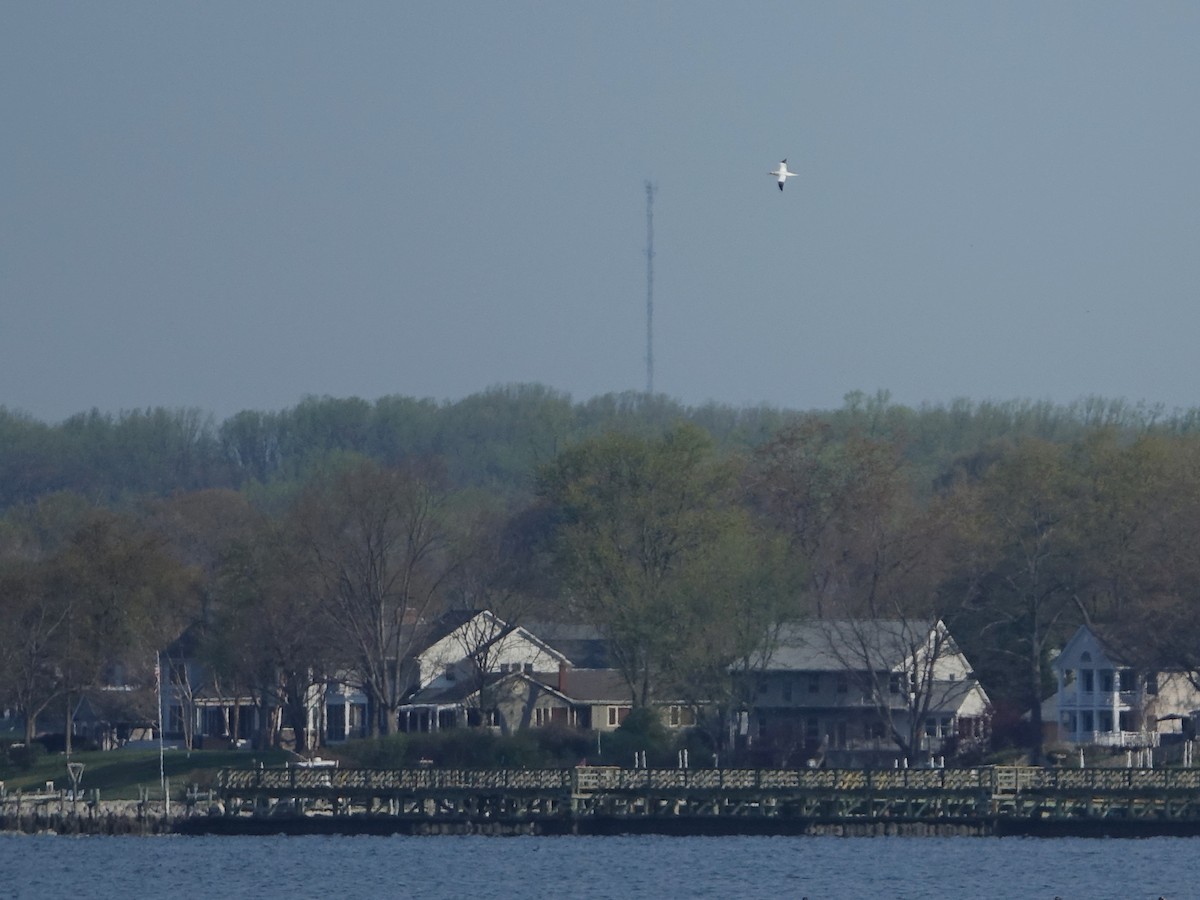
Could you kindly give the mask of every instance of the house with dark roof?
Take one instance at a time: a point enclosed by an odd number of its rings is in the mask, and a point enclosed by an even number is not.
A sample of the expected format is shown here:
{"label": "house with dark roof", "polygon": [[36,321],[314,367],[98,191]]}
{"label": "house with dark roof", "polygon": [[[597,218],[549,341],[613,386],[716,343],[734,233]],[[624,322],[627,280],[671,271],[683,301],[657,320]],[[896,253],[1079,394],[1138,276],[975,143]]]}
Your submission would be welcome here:
{"label": "house with dark roof", "polygon": [[[490,673],[480,681],[436,684],[418,692],[400,711],[402,729],[412,731],[433,731],[461,727],[489,727],[506,734],[522,729],[555,725],[602,731],[615,730],[623,723],[633,707],[632,690],[618,671],[613,669],[575,669],[564,663],[553,673],[521,669]],[[681,702],[657,703],[666,727],[681,728],[695,724],[692,709]]]}
{"label": "house with dark roof", "polygon": [[196,624],[186,629],[159,654],[160,699],[164,738],[188,748],[225,747],[253,739],[265,724],[265,715],[260,698],[244,686],[226,682],[203,661],[200,649],[204,625]]}

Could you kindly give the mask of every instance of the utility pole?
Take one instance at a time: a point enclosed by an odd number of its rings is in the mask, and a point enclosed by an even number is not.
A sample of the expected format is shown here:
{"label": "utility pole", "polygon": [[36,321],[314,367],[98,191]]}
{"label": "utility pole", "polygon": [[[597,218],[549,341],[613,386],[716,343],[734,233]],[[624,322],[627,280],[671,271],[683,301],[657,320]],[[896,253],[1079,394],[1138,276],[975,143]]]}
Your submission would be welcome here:
{"label": "utility pole", "polygon": [[652,395],[654,391],[653,328],[653,262],[654,258],[653,239],[653,198],[656,188],[648,179],[645,183],[647,210],[647,244],[646,248],[647,270],[646,327],[646,395]]}

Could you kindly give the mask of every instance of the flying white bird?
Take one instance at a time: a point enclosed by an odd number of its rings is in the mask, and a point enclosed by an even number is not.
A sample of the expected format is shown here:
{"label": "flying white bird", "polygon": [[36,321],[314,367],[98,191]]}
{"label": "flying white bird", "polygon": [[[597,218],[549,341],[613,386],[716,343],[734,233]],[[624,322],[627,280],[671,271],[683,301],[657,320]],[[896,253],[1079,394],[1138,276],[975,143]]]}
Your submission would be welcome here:
{"label": "flying white bird", "polygon": [[783,190],[785,182],[788,177],[793,177],[799,174],[788,170],[786,158],[782,160],[778,169],[770,172],[769,174],[777,177],[779,189]]}

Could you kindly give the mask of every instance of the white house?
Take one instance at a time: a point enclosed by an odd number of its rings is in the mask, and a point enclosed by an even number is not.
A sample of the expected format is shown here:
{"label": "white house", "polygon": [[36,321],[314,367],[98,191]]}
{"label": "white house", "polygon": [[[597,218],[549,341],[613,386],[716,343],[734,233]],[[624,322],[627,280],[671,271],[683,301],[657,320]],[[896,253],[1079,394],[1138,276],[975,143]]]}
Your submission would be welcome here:
{"label": "white house", "polygon": [[435,730],[460,724],[487,724],[479,720],[478,695],[499,677],[511,673],[556,672],[572,663],[567,656],[521,626],[510,625],[490,611],[455,610],[442,616],[427,635],[425,648],[415,655],[413,694],[399,710],[399,727],[406,731]]}
{"label": "white house", "polygon": [[1157,672],[1137,668],[1104,636],[1101,629],[1084,625],[1076,631],[1054,662],[1058,683],[1056,698],[1058,739],[1064,743],[1134,748],[1158,746],[1163,735],[1182,731],[1200,705],[1200,693],[1184,672]]}
{"label": "white house", "polygon": [[519,670],[523,671],[556,672],[561,664],[571,663],[565,655],[523,627],[511,625],[489,611],[458,610],[447,613],[437,622],[427,638],[425,648],[415,655],[415,690],[449,686],[465,678],[472,678],[478,673],[502,673]]}

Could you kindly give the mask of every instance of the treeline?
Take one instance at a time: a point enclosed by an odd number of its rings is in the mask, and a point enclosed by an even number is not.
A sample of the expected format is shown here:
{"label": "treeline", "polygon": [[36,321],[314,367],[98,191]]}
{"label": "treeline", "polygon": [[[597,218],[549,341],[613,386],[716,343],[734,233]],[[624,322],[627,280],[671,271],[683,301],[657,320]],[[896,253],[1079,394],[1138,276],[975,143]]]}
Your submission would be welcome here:
{"label": "treeline", "polygon": [[614,428],[651,433],[679,420],[697,421],[728,446],[751,443],[771,433],[789,414],[768,408],[738,409],[713,405],[690,409],[664,398],[632,394],[610,395],[579,403],[544,387],[526,385],[496,388],[450,404],[393,395],[371,402],[359,399],[307,398],[292,409],[275,412],[242,411],[220,423],[196,410],[139,409],[119,414],[81,413],[53,426],[0,406],[0,510],[58,491],[71,491],[109,504],[130,497],[206,488],[242,489],[250,484],[297,479],[315,462],[335,453],[356,453],[392,466],[411,459],[442,459],[450,483],[507,493],[530,490],[532,469],[575,439]]}
{"label": "treeline", "polygon": [[[532,470],[575,440],[616,429],[651,435],[681,420],[702,427],[724,452],[758,447],[782,426],[811,414],[766,407],[737,408],[714,404],[690,408],[660,396],[617,393],[574,404],[568,396],[538,385],[498,387],[451,404],[394,395],[370,402],[361,399],[307,398],[293,408],[275,412],[243,411],[219,423],[199,410],[146,409],[113,414],[90,411],[51,425],[0,406],[0,511],[57,491],[70,491],[109,505],[125,498],[207,488],[242,489],[251,484],[300,478],[312,462],[335,452],[358,453],[390,466],[416,458],[441,458],[450,483],[508,493],[530,490]],[[902,442],[905,454],[931,482],[942,469],[994,441],[1032,436],[1061,443],[1097,427],[1112,427],[1127,435],[1147,432],[1186,434],[1200,430],[1200,409],[1168,415],[1162,408],[1091,399],[1067,406],[1027,401],[974,403],[964,400],[914,409],[892,404],[885,393],[871,395],[848,394],[844,408],[819,414],[842,434],[853,430]]]}
{"label": "treeline", "polygon": [[[90,413],[53,426],[0,410],[0,614],[0,700],[28,716],[102,700],[95,688],[114,679],[146,684],[156,652],[184,632],[231,695],[253,696],[280,724],[301,723],[306,692],[329,675],[351,673],[372,701],[375,731],[389,729],[409,681],[397,661],[421,641],[421,627],[446,608],[491,608],[510,619],[576,619],[604,630],[637,703],[668,691],[720,710],[735,705],[728,669],[762,663],[778,622],[811,616],[945,619],[1003,714],[1031,713],[1033,742],[1052,651],[1083,621],[1113,624],[1129,656],[1147,667],[1200,669],[1196,592],[1200,589],[1200,437],[1195,416],[1090,399],[1074,405],[962,403],[909,410],[882,396],[851,395],[842,409],[823,413],[680,406],[657,396],[615,395],[579,404],[541,387],[498,388],[449,405],[393,396],[378,401],[311,399],[281,413],[241,413],[218,425],[195,412]],[[186,691],[186,671],[165,673]]]}

